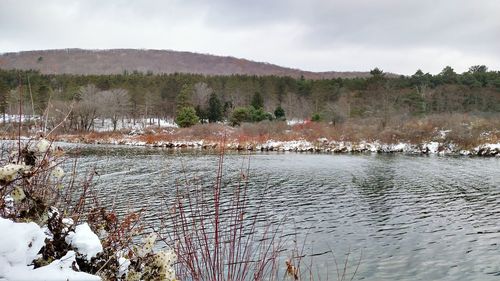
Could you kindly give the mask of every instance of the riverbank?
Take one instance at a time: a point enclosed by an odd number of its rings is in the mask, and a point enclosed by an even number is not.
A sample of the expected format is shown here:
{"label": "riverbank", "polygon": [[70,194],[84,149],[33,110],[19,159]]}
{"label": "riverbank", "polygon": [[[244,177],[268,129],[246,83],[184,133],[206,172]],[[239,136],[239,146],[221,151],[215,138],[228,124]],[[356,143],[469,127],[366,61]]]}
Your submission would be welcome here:
{"label": "riverbank", "polygon": [[291,140],[251,140],[225,139],[221,137],[219,140],[190,139],[186,140],[180,139],[175,140],[163,138],[157,136],[155,140],[148,140],[148,136],[140,135],[131,136],[126,134],[109,136],[96,134],[91,134],[87,135],[63,135],[59,136],[54,140],[72,143],[101,144],[153,147],[172,149],[196,149],[211,150],[220,148],[221,144],[226,150],[237,151],[262,151],[295,152],[336,153],[395,153],[418,154],[456,155],[473,156],[493,156],[500,157],[500,143],[485,143],[477,145],[473,147],[464,147],[458,144],[444,141],[426,141],[419,143],[402,142],[396,143],[384,143],[380,141],[357,141],[359,142],[331,140],[326,138],[319,138],[313,141],[303,139]]}
{"label": "riverbank", "polygon": [[[200,124],[187,128],[149,126],[112,132],[84,132],[70,133],[62,131],[55,131],[47,136],[50,140],[74,143],[126,145],[180,149],[219,149],[222,144],[226,150],[241,151],[278,151],[336,153],[360,153],[365,152],[384,153],[435,154],[494,156],[500,155],[500,118],[474,116],[463,114],[450,114],[400,120],[394,120],[383,127],[378,119],[358,119],[335,125],[319,122],[306,122],[298,123],[276,122],[244,123],[240,126],[234,127],[222,123]],[[17,139],[18,133],[15,129],[0,134],[5,139]],[[35,131],[22,131],[25,137],[35,139],[44,134]]]}

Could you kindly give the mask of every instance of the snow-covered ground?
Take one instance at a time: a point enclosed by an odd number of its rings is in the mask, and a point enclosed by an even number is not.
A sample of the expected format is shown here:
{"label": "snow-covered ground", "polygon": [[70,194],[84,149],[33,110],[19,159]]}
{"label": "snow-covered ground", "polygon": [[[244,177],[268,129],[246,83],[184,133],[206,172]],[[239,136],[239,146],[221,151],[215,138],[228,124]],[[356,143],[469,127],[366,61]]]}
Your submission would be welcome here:
{"label": "snow-covered ground", "polygon": [[[130,130],[141,130],[147,127],[154,127],[167,128],[172,127],[176,128],[178,127],[173,118],[146,118],[136,119],[135,122],[130,119],[126,118],[122,120],[120,119],[117,123],[117,130],[125,129]],[[100,132],[109,131],[113,131],[113,123],[110,118],[102,119],[96,118],[94,121],[94,130]],[[34,121],[40,121],[40,116],[34,115],[21,115],[21,122]],[[5,123],[15,123],[19,122],[19,115],[5,114]],[[4,116],[0,114],[0,124],[4,122]]]}
{"label": "snow-covered ground", "polygon": [[[7,114],[5,116],[5,123],[12,123],[19,122],[19,115],[15,115]],[[21,115],[21,120],[22,122],[38,120],[40,119],[40,116],[34,115]],[[0,115],[0,123],[3,123],[4,121],[4,117],[1,113]]]}
{"label": "snow-covered ground", "polygon": [[[167,128],[172,127],[177,128],[177,125],[172,118],[167,119],[149,118],[145,118],[143,119],[139,119],[135,120],[135,125],[132,120],[128,119],[120,120],[117,123],[117,130],[127,129],[128,130],[142,130],[148,127],[154,127]],[[94,122],[94,130],[100,132],[113,131],[113,124],[111,119],[96,119]]]}
{"label": "snow-covered ground", "polygon": [[287,125],[292,126],[292,125],[301,124],[307,123],[307,121],[303,119],[291,118],[293,119],[287,119],[286,121]]}
{"label": "snow-covered ground", "polygon": [[[0,218],[0,281],[48,280],[74,281],[83,280],[101,280],[100,277],[82,272],[75,271],[72,267],[76,264],[75,259],[76,255],[75,251],[68,251],[65,256],[57,260],[52,261],[49,265],[40,267],[35,269],[32,264],[33,260],[37,258],[38,253],[45,243],[45,239],[50,237],[45,231],[36,224],[32,222],[28,223],[16,223],[8,219]],[[97,250],[102,251],[102,247],[100,242],[96,235],[85,224],[77,226],[76,233],[72,235],[71,243],[78,251],[81,255],[95,255]]]}

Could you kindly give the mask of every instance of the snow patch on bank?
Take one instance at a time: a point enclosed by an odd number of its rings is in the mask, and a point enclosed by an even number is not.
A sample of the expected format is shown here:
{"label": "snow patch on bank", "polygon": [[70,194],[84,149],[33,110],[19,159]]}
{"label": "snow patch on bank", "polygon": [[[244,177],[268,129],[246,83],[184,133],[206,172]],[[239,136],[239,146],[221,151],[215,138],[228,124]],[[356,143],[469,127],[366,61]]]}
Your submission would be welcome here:
{"label": "snow patch on bank", "polygon": [[474,154],[484,156],[495,156],[500,157],[500,143],[493,143],[491,144],[483,144],[478,146],[473,149]]}
{"label": "snow patch on bank", "polygon": [[279,141],[269,140],[261,145],[257,145],[256,148],[258,150],[284,151],[305,151],[314,150],[314,146],[313,144],[309,142],[304,140],[288,141]]}

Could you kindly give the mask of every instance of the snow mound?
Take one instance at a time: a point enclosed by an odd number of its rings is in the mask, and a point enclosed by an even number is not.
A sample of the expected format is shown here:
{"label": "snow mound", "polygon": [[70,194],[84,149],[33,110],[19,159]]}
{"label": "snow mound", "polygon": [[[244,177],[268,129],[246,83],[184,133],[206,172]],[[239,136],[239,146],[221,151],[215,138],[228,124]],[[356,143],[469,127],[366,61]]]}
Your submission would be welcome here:
{"label": "snow mound", "polygon": [[87,223],[85,223],[77,226],[76,225],[75,232],[70,232],[66,238],[66,242],[78,250],[79,254],[86,255],[88,261],[90,261],[92,257],[94,257],[99,253],[103,251],[101,243],[97,235],[92,231]]}
{"label": "snow mound", "polygon": [[73,271],[72,267],[76,266],[75,251],[68,251],[68,253],[60,259],[54,261],[48,265],[43,267],[38,268],[30,271],[22,270],[13,270],[12,273],[15,273],[7,280],[16,280],[45,281],[90,281],[94,281],[101,280],[101,278],[97,276],[82,272]]}
{"label": "snow mound", "polygon": [[33,270],[32,261],[36,258],[37,254],[44,245],[46,236],[41,228],[36,223],[16,223],[8,219],[0,218],[0,280],[18,281],[31,280],[70,281],[85,280],[102,280],[97,276],[72,270],[73,265],[76,265],[74,252],[70,251],[62,258],[54,261],[50,264]]}
{"label": "snow mound", "polygon": [[[11,220],[0,218],[0,264],[19,265],[25,265],[29,264],[33,261],[44,244],[45,240],[45,235],[38,225],[32,222],[30,223],[15,223]],[[0,266],[0,276],[2,276],[2,271],[5,267]]]}

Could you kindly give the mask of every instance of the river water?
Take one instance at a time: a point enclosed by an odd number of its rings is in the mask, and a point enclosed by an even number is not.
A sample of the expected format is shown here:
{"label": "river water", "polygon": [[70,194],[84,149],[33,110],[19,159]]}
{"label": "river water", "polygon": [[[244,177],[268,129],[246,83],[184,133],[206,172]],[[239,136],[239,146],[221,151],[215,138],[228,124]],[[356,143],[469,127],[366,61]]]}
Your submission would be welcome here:
{"label": "river water", "polygon": [[[337,280],[334,257],[341,267],[349,252],[348,273],[352,274],[360,257],[361,262],[354,280],[500,280],[500,158],[441,157],[437,156],[412,156],[400,154],[363,154],[343,155],[280,153],[232,154],[224,157],[224,188],[229,188],[236,178],[248,180],[248,193],[251,200],[261,202],[260,210],[275,222],[281,222],[285,239],[290,234],[300,242],[305,241],[304,253],[313,256],[314,269],[325,279],[327,272],[330,280]],[[214,181],[218,163],[218,155],[195,151],[177,151],[157,149],[104,146],[86,146],[81,148],[78,164],[84,170],[95,168],[97,172],[96,187],[103,202],[109,206],[113,204],[118,211],[136,208],[146,208],[145,219],[156,225],[164,210],[170,204],[166,198],[175,194],[176,186],[186,178],[195,179],[208,186]],[[334,253],[321,254],[327,251]]]}

